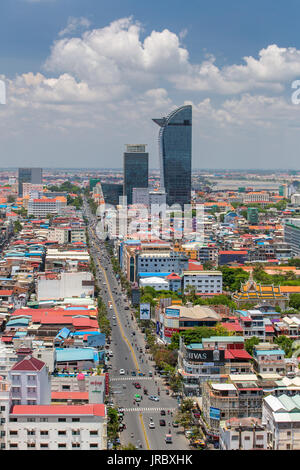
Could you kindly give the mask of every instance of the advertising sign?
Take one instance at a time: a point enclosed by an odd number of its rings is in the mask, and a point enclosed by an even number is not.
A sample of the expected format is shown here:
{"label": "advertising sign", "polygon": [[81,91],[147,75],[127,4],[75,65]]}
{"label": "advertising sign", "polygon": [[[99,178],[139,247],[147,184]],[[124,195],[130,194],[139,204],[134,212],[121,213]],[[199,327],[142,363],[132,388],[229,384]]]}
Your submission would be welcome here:
{"label": "advertising sign", "polygon": [[172,337],[173,334],[179,331],[179,329],[165,327],[164,330],[164,336],[167,337]]}
{"label": "advertising sign", "polygon": [[143,303],[141,304],[140,305],[140,319],[143,320],[150,320],[150,304],[148,303]]}
{"label": "advertising sign", "polygon": [[186,349],[186,359],[187,361],[196,362],[208,362],[213,363],[220,362],[224,362],[225,358],[225,350],[212,349],[194,350],[195,351]]}
{"label": "advertising sign", "polygon": [[158,320],[156,323],[156,334],[159,334],[160,330],[160,323]]}
{"label": "advertising sign", "polygon": [[180,316],[180,311],[179,309],[171,308],[166,308],[165,311],[165,315],[170,318],[170,317],[175,318],[179,318]]}
{"label": "advertising sign", "polygon": [[210,407],[210,418],[213,419],[220,420],[220,409],[212,407]]}

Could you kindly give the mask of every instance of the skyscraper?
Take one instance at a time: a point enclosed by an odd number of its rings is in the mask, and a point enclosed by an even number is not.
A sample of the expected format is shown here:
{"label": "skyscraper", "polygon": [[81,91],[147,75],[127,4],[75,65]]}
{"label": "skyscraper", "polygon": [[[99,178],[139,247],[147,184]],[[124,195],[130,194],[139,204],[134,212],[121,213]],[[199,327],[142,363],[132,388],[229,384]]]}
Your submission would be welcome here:
{"label": "skyscraper", "polygon": [[42,168],[19,168],[18,171],[18,192],[19,196],[23,196],[23,183],[42,184]]}
{"label": "skyscraper", "polygon": [[177,204],[182,205],[191,203],[191,182],[192,160],[192,105],[187,105],[179,108],[172,112],[166,117],[152,120],[161,127],[159,134],[159,150],[160,160],[161,182],[160,184],[162,189],[164,188],[167,194],[167,205]]}
{"label": "skyscraper", "polygon": [[132,188],[148,188],[148,165],[149,154],[145,152],[146,145],[126,145],[126,151],[124,154],[123,166],[124,170],[124,176],[123,195],[127,197],[127,204],[132,204]]}

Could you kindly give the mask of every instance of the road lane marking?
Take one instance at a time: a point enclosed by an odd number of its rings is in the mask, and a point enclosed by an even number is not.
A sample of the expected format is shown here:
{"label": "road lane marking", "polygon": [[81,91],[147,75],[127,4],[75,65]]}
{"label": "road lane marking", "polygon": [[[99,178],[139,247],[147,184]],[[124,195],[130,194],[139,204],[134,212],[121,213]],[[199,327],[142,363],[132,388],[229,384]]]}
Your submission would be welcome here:
{"label": "road lane marking", "polygon": [[146,431],[144,423],[142,414],[140,413],[139,415],[142,426],[143,431],[146,444],[148,450],[151,450],[150,447]]}
{"label": "road lane marking", "polygon": [[[114,299],[112,293],[106,272],[102,266],[99,260],[100,259],[96,259],[105,277],[106,281],[113,307],[121,332],[121,334],[124,340],[128,345],[131,351],[138,373],[140,372],[140,369],[133,349],[130,342],[129,341],[125,335],[119,316]],[[92,229],[95,239],[96,235],[94,229]]]}

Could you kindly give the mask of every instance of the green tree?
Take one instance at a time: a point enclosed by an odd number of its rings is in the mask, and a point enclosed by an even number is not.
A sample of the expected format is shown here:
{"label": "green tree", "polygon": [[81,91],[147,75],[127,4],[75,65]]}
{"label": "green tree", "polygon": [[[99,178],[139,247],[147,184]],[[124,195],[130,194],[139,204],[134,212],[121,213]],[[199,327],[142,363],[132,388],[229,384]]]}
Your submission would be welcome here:
{"label": "green tree", "polygon": [[298,310],[300,309],[300,295],[299,293],[295,293],[290,295],[289,304],[290,307],[295,309]]}
{"label": "green tree", "polygon": [[253,352],[254,348],[255,345],[259,344],[260,341],[258,337],[254,336],[251,338],[246,339],[245,344],[245,348],[248,353],[252,356],[253,356]]}

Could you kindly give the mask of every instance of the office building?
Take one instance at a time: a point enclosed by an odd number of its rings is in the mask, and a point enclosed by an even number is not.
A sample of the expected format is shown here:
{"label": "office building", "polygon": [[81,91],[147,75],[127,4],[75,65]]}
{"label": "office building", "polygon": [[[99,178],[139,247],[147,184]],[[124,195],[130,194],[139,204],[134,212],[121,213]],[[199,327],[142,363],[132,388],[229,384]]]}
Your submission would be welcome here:
{"label": "office building", "polygon": [[148,186],[149,154],[145,152],[146,145],[126,145],[126,151],[123,158],[124,179],[123,190],[123,195],[127,197],[127,204],[132,204],[132,192],[133,188],[147,188]]}
{"label": "office building", "polygon": [[294,256],[299,256],[300,254],[300,223],[299,219],[290,219],[292,220],[286,222],[284,226],[284,241],[290,245],[291,247],[293,257]]}
{"label": "office building", "polygon": [[105,203],[106,204],[114,205],[115,206],[119,204],[119,198],[124,195],[123,194],[123,185],[121,184],[109,183],[101,183],[102,192]]}
{"label": "office building", "polygon": [[18,171],[18,192],[19,196],[23,196],[23,183],[42,184],[42,168],[19,168]]}
{"label": "office building", "polygon": [[160,126],[159,137],[159,151],[160,159],[161,179],[160,186],[165,189],[167,195],[167,205],[179,204],[182,206],[191,202],[191,179],[192,157],[192,105],[187,105],[179,108],[172,112],[166,117],[152,120]]}

